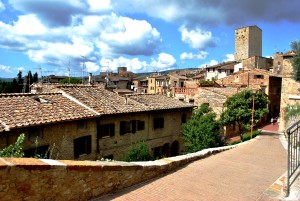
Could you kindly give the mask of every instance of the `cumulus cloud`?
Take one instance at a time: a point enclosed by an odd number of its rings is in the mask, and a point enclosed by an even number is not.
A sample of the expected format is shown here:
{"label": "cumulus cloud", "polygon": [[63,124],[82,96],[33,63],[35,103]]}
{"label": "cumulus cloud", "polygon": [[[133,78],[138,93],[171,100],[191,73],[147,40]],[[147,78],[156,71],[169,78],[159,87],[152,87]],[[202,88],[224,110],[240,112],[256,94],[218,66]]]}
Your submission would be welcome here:
{"label": "cumulus cloud", "polygon": [[92,12],[98,13],[101,12],[112,9],[111,1],[109,0],[100,0],[102,1],[96,0],[87,0],[87,2],[89,6],[89,10]]}
{"label": "cumulus cloud", "polygon": [[181,26],[179,30],[181,33],[181,37],[182,41],[186,43],[191,47],[193,48],[202,50],[208,47],[212,47],[216,46],[216,39],[213,37],[211,32],[202,30],[199,28],[188,30],[185,26]]}
{"label": "cumulus cloud", "polygon": [[176,60],[172,55],[165,53],[161,53],[159,54],[157,59],[152,59],[152,61],[150,65],[155,68],[164,69],[174,66],[176,62]]}
{"label": "cumulus cloud", "polygon": [[2,71],[6,72],[10,72],[11,67],[10,66],[0,65],[0,73]]}
{"label": "cumulus cloud", "polygon": [[166,1],[154,0],[150,1],[130,0],[123,0],[115,4],[115,8],[124,12],[138,12],[142,10],[150,16],[160,18],[166,21],[170,21],[186,25],[190,27],[196,27],[200,25],[212,27],[220,24],[244,26],[246,24],[254,21],[267,22],[277,22],[279,21],[300,22],[300,13],[297,11],[300,6],[300,1],[296,0],[292,0],[287,3],[281,0],[248,1],[232,0],[197,1],[189,0],[191,1],[174,0]]}
{"label": "cumulus cloud", "polygon": [[202,60],[206,58],[207,58],[207,57],[209,53],[204,51],[200,51],[200,53],[199,54],[195,54],[190,52],[191,53],[184,52],[180,55],[180,59],[183,60]]}
{"label": "cumulus cloud", "polygon": [[219,62],[215,60],[211,60],[207,62],[201,65],[200,64],[200,68],[207,67],[205,66],[210,66],[217,65]]}
{"label": "cumulus cloud", "polygon": [[234,54],[226,54],[224,60],[223,58],[223,62],[232,61],[234,61]]}

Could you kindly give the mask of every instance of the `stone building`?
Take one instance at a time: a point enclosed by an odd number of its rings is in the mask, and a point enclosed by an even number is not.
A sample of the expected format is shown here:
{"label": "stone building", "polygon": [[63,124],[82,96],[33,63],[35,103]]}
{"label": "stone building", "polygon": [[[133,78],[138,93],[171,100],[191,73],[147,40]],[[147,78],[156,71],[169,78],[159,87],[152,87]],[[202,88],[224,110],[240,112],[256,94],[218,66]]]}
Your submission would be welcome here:
{"label": "stone building", "polygon": [[228,61],[230,62],[225,62],[211,66],[206,67],[205,70],[206,71],[205,74],[206,80],[215,80],[223,78],[230,75],[234,72],[234,66],[238,63],[234,61]]}
{"label": "stone building", "polygon": [[148,94],[161,94],[165,95],[169,92],[170,88],[170,84],[169,80],[170,80],[169,76],[165,75],[161,75],[160,73],[156,73],[151,75],[148,77]]}
{"label": "stone building", "polygon": [[241,28],[236,29],[235,32],[235,61],[241,62],[244,59],[251,58],[249,57],[256,56],[262,56],[262,30],[258,27],[255,25],[253,26],[249,26]]}
{"label": "stone building", "polygon": [[[54,86],[52,89],[48,88],[53,93],[33,94],[6,94],[0,95],[0,149],[5,147],[14,142],[21,133],[26,133],[26,141],[24,145],[25,152],[27,156],[32,156],[37,152],[43,156],[61,159],[92,160],[107,158],[119,160],[123,158],[132,145],[142,140],[146,142],[150,152],[154,158],[165,156],[171,156],[179,154],[183,149],[181,135],[180,137],[181,124],[190,118],[193,106],[168,97],[155,94],[153,95],[143,94],[122,96],[98,86],[72,85],[66,85],[62,86]],[[38,146],[35,142],[37,138]]]}

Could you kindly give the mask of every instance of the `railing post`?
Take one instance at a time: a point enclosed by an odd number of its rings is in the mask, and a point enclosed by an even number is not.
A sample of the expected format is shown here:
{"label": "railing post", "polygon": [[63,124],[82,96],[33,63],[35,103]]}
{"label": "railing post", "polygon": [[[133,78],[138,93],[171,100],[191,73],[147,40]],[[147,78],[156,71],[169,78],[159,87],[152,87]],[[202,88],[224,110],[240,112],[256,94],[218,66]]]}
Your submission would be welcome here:
{"label": "railing post", "polygon": [[290,129],[287,130],[288,140],[288,166],[287,181],[287,188],[286,197],[288,197],[290,192],[290,182],[289,184],[290,180],[290,146],[291,148],[290,141]]}

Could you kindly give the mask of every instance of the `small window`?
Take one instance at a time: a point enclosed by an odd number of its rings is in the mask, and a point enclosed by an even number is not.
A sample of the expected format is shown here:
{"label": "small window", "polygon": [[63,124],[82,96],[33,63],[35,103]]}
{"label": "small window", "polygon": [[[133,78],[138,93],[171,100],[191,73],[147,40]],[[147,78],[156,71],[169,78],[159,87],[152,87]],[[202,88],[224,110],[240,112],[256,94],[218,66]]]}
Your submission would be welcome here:
{"label": "small window", "polygon": [[181,117],[181,121],[182,125],[184,123],[186,123],[186,114],[184,112]]}
{"label": "small window", "polygon": [[87,135],[89,136],[85,136],[78,138],[74,139],[74,158],[78,158],[81,155],[90,154],[91,152],[91,135]]}
{"label": "small window", "polygon": [[189,99],[189,103],[192,104],[194,104],[194,99]]}
{"label": "small window", "polygon": [[115,126],[112,122],[111,124],[99,125],[98,128],[98,138],[109,137],[111,137],[115,135]]}
{"label": "small window", "polygon": [[79,130],[83,130],[87,128],[87,122],[85,121],[79,121],[77,124],[77,129]]}
{"label": "small window", "polygon": [[265,77],[262,75],[254,75],[254,79],[263,79]]}
{"label": "small window", "polygon": [[154,129],[163,128],[164,128],[164,118],[154,118]]}
{"label": "small window", "polygon": [[145,122],[143,121],[139,121],[138,119],[137,124],[137,130],[139,131],[140,130],[144,130],[145,128]]}
{"label": "small window", "polygon": [[43,138],[43,131],[42,127],[35,127],[37,128],[33,128],[29,130],[28,135],[28,139],[33,142],[42,138]]}
{"label": "small window", "polygon": [[179,98],[179,100],[183,102],[185,100],[183,98]]}

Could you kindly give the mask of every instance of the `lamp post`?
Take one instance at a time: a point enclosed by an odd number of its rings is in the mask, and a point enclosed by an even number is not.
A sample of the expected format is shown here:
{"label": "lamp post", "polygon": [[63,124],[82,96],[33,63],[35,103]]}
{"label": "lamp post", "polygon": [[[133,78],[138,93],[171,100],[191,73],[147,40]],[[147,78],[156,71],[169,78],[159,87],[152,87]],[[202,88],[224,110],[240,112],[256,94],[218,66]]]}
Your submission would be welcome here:
{"label": "lamp post", "polygon": [[251,126],[250,139],[252,139],[253,128],[254,124],[254,108],[255,110],[254,106],[255,100],[256,89],[252,89],[252,93],[253,91],[252,96],[252,119]]}

